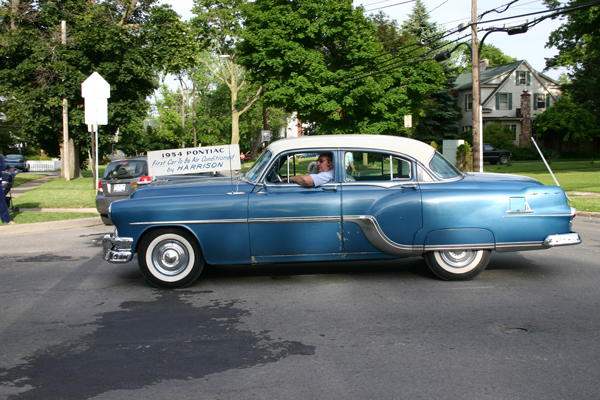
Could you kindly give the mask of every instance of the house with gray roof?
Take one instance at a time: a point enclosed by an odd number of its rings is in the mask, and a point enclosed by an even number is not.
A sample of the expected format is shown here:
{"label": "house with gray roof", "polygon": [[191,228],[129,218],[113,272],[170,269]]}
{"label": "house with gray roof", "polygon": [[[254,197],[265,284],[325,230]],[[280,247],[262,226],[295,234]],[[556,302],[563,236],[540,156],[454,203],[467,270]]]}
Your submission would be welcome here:
{"label": "house with gray roof", "polygon": [[[551,78],[535,70],[524,60],[492,67],[488,67],[488,60],[481,60],[480,67],[480,87],[482,111],[482,119],[484,126],[493,123],[506,124],[515,134],[515,144],[524,145],[523,135],[531,136],[530,123],[536,116],[544,111],[560,98],[561,94],[559,83]],[[459,123],[459,128],[463,131],[472,129],[472,118],[473,96],[472,73],[468,72],[460,75],[455,82],[454,90],[462,111],[462,117]]]}

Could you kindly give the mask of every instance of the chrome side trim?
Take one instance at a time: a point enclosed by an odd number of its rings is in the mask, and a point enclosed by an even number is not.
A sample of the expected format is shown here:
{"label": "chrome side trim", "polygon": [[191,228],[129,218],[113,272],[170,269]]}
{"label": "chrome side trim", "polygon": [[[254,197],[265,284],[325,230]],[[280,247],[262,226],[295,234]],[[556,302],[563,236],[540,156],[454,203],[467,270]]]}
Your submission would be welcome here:
{"label": "chrome side trim", "polygon": [[539,241],[534,242],[517,242],[497,243],[495,251],[500,252],[509,252],[531,250],[537,250],[544,249],[543,242]]}
{"label": "chrome side trim", "polygon": [[384,253],[401,256],[417,256],[423,254],[423,246],[418,246],[406,245],[394,242],[385,235],[377,221],[374,217],[365,215],[355,215],[353,216],[344,216],[342,221],[355,223],[360,226],[369,242],[375,247]]}
{"label": "chrome side trim", "polygon": [[341,217],[285,217],[281,218],[263,218],[241,219],[226,219],[204,220],[191,220],[169,221],[151,221],[130,223],[130,225],[168,225],[175,224],[234,224],[257,223],[303,223],[326,222],[341,222]]}
{"label": "chrome side trim", "polygon": [[[571,217],[571,214],[522,214],[518,215],[505,215],[501,217],[503,218],[508,218],[529,217]],[[509,211],[506,212],[509,213]]]}
{"label": "chrome side trim", "polygon": [[130,223],[130,225],[161,225],[184,224],[233,224],[246,223],[249,221],[246,219],[216,219],[214,220],[191,220],[169,221],[158,221],[136,222]]}
{"label": "chrome side trim", "polygon": [[341,222],[341,217],[284,217],[280,218],[253,218],[248,220],[248,223],[303,223],[326,222]]}

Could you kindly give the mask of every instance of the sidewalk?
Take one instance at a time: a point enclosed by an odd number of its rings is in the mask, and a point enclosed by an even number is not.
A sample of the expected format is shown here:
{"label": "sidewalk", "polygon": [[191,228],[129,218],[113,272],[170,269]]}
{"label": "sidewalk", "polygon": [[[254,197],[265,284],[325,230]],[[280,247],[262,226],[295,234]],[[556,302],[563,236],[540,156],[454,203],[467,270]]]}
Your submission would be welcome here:
{"label": "sidewalk", "polygon": [[[4,225],[0,226],[0,235],[8,235],[26,233],[50,231],[76,228],[93,226],[98,225],[104,225],[99,215],[98,217],[46,222],[24,224],[8,225]],[[47,176],[20,185],[11,189],[13,200],[27,191],[38,187],[52,179],[56,178],[60,175],[59,171],[47,173]],[[76,212],[97,213],[96,208],[21,208],[20,211],[57,212]]]}

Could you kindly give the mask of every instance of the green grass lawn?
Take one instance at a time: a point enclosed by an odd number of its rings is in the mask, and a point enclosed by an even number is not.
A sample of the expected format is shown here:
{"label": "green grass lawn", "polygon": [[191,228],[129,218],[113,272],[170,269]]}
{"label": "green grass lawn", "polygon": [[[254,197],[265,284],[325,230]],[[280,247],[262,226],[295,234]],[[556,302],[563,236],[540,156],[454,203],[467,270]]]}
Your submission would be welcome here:
{"label": "green grass lawn", "polygon": [[70,208],[95,207],[95,198],[96,192],[93,188],[94,184],[93,178],[84,178],[74,179],[68,182],[57,177],[44,184],[39,187],[26,192],[17,198],[13,200],[13,204],[21,208]]}
{"label": "green grass lawn", "polygon": [[20,224],[43,222],[67,220],[94,217],[98,217],[98,214],[94,213],[60,212],[44,212],[29,211],[25,212],[16,212],[10,213],[12,218],[15,223]]}
{"label": "green grass lawn", "polygon": [[15,181],[12,187],[16,187],[24,183],[41,178],[45,177],[47,175],[43,174],[17,174],[15,177]]}

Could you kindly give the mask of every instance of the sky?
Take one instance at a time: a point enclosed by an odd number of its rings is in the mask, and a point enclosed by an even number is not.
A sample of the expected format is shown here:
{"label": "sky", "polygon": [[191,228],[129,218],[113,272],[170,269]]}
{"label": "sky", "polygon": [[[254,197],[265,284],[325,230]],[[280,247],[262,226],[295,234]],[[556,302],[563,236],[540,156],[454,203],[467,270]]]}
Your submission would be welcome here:
{"label": "sky", "polygon": [[[494,45],[507,55],[522,60],[526,60],[536,70],[542,72],[545,67],[545,59],[558,54],[555,48],[545,48],[549,34],[560,26],[561,21],[548,19],[530,28],[527,33],[510,36],[503,32],[496,32],[491,34],[485,39],[485,43]],[[434,22],[448,29],[456,28],[461,22],[468,22],[471,18],[471,5],[473,0],[422,0],[430,15],[430,22]],[[354,0],[354,6],[364,5],[366,14],[375,14],[381,11],[397,21],[399,25],[409,17],[416,0]],[[502,13],[493,12],[486,15],[482,21],[486,21],[532,13],[545,10],[542,0],[518,0]],[[171,4],[174,10],[186,20],[192,17],[193,0],[163,0],[162,3]],[[476,0],[478,14],[495,9],[502,11],[511,0]],[[519,17],[505,21],[484,24],[480,25],[485,28],[496,27],[508,27],[522,24],[537,17],[538,16]],[[565,69],[544,71],[545,75],[557,80],[560,74]],[[484,34],[479,34],[480,40]],[[453,36],[448,39],[457,38]]]}

